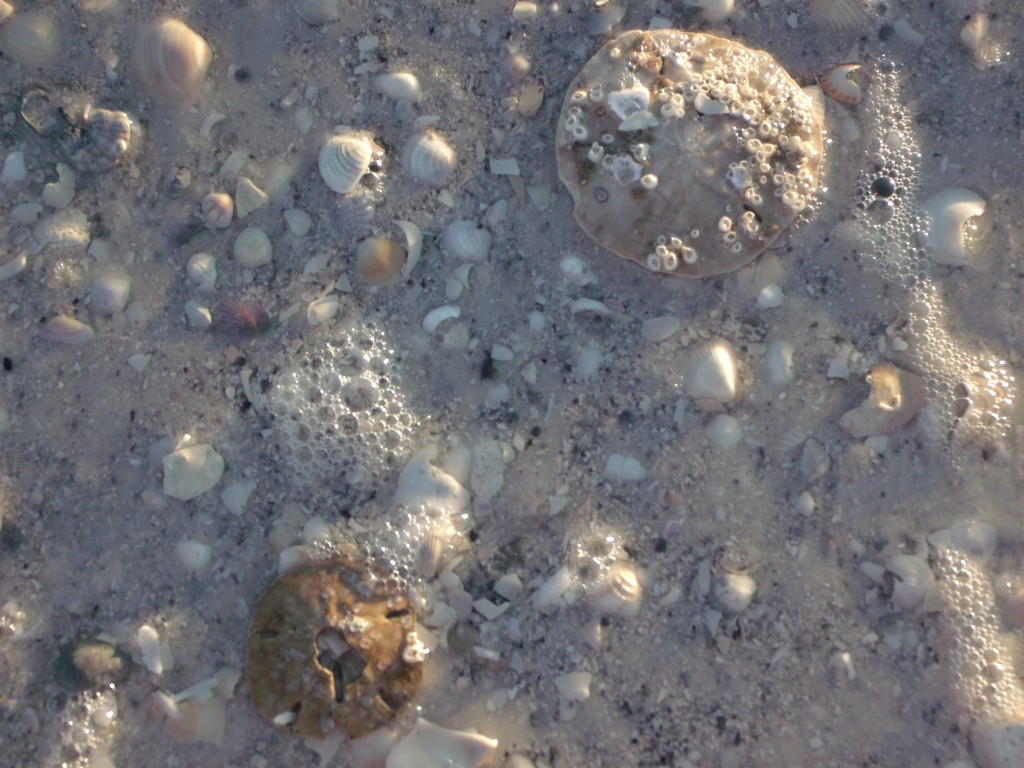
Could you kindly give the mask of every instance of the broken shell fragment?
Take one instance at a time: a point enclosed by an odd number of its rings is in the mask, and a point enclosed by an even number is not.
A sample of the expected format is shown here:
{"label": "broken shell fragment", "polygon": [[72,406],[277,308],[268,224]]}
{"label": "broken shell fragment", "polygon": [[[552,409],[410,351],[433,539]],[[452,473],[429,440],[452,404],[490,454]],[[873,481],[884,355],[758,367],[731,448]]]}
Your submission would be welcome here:
{"label": "broken shell fragment", "polygon": [[873,367],[866,378],[871,388],[869,396],[860,406],[843,414],[839,422],[840,427],[853,437],[858,438],[888,435],[911,420],[925,406],[926,394],[923,378],[888,363],[879,363]]}
{"label": "broken shell fragment", "polygon": [[363,736],[391,721],[416,692],[422,676],[422,654],[415,633],[415,616],[406,598],[393,590],[385,574],[371,563],[346,554],[338,558],[301,565],[280,577],[260,596],[249,631],[245,666],[247,683],[254,706],[275,726],[298,736],[322,738],[340,728],[353,738]]}
{"label": "broken shell fragment", "polygon": [[732,271],[753,260],[771,244],[809,204],[817,189],[823,144],[821,123],[810,96],[766,53],[709,34],[660,29],[626,32],[605,45],[583,68],[563,102],[555,137],[559,176],[573,197],[575,219],[589,236],[616,254],[655,271],[700,278]]}
{"label": "broken shell fragment", "polygon": [[93,339],[95,334],[91,327],[75,318],[68,315],[61,314],[52,318],[40,327],[39,336],[45,340],[63,344],[76,345],[87,343]]}
{"label": "broken shell fragment", "polygon": [[81,171],[96,173],[108,170],[127,154],[132,145],[133,135],[133,124],[131,119],[125,112],[90,107],[86,112],[80,129],[81,133],[68,149],[73,165]]}
{"label": "broken shell fragment", "polygon": [[352,191],[364,175],[369,171],[372,164],[383,159],[384,150],[366,132],[346,132],[331,136],[321,148],[318,158],[318,167],[321,177],[330,189],[339,194],[345,195]]}
{"label": "broken shell fragment", "polygon": [[131,56],[130,67],[134,80],[144,94],[155,101],[178,107],[190,106],[198,100],[212,57],[212,52],[205,39],[179,20],[165,17],[146,24],[137,35]]}
{"label": "broken shell fragment", "polygon": [[824,92],[835,101],[845,105],[852,105],[860,103],[862,99],[862,90],[860,85],[850,76],[861,69],[861,65],[853,63],[847,63],[833,67],[822,75],[819,79],[819,84]]}
{"label": "broken shell fragment", "polygon": [[379,75],[373,81],[374,90],[392,99],[414,103],[419,101],[422,96],[422,91],[418,80],[415,75],[407,72],[387,73]]}
{"label": "broken shell fragment", "polygon": [[469,731],[458,731],[442,728],[419,717],[412,732],[392,747],[385,762],[385,768],[425,768],[443,765],[447,768],[477,768],[488,761],[498,747],[498,740]]}

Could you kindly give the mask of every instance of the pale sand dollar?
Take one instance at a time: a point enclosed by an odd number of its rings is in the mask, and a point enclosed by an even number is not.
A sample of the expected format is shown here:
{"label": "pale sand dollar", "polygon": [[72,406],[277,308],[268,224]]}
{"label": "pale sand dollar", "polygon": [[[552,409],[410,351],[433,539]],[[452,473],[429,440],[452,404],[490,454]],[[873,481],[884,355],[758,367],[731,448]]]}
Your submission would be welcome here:
{"label": "pale sand dollar", "polygon": [[810,203],[817,188],[823,143],[821,125],[811,98],[769,54],[714,35],[673,30],[629,31],[606,44],[583,68],[563,102],[556,137],[559,175],[574,199],[576,220],[593,239],[614,253],[654,270],[689,277],[702,277],[730,272],[749,262],[768,247]]}

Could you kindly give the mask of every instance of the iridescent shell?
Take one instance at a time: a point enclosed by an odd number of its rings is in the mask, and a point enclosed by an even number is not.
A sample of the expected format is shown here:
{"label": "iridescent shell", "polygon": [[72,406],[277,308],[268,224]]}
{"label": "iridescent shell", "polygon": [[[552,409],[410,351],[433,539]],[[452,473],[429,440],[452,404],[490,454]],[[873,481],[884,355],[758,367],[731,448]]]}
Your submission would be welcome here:
{"label": "iridescent shell", "polygon": [[438,188],[444,185],[451,177],[457,165],[458,159],[455,149],[439,134],[433,131],[427,131],[412,138],[405,147],[403,154],[403,167],[415,182],[430,187]]}
{"label": "iridescent shell", "polygon": [[155,101],[177,107],[190,106],[198,100],[212,59],[212,52],[205,39],[180,20],[169,18],[164,18],[148,22],[138,33],[131,55],[130,70],[137,85],[144,94]]}
{"label": "iridescent shell", "polygon": [[384,150],[372,140],[369,134],[361,132],[347,132],[331,136],[323,145],[318,155],[318,166],[320,174],[327,186],[338,194],[345,195],[352,191],[361,179],[370,169],[372,164],[382,159]]}

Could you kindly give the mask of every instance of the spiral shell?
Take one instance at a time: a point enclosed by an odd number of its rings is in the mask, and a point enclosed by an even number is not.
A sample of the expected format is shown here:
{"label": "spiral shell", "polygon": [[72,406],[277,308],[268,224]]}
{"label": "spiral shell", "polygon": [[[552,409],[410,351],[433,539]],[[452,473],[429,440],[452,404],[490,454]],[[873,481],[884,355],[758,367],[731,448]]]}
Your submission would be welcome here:
{"label": "spiral shell", "polygon": [[347,132],[331,136],[321,148],[318,159],[318,166],[320,174],[327,186],[338,194],[347,195],[370,169],[371,165],[382,157],[383,149],[373,141],[368,134],[356,132]]}
{"label": "spiral shell", "polygon": [[458,159],[455,149],[439,133],[427,131],[412,138],[405,147],[403,154],[403,165],[406,171],[417,183],[430,187],[439,188],[447,182],[456,168]]}
{"label": "spiral shell", "polygon": [[136,84],[144,94],[155,101],[178,107],[193,105],[198,99],[212,58],[212,52],[205,39],[180,20],[164,17],[146,24],[137,35],[131,57],[130,68]]}
{"label": "spiral shell", "polygon": [[479,226],[474,222],[460,219],[452,222],[445,230],[442,241],[444,249],[449,255],[462,260],[479,262],[487,259],[491,245],[492,237],[489,231]]}

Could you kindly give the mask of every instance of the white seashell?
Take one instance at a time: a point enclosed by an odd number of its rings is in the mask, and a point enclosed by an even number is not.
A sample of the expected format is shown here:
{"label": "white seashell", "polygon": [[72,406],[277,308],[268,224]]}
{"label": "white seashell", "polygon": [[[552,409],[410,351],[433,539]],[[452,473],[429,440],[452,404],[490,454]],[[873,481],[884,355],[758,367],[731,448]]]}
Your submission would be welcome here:
{"label": "white seashell", "polygon": [[575,581],[568,567],[564,565],[541,585],[533,596],[532,601],[535,607],[542,609],[556,605],[561,598],[574,586]]}
{"label": "white seashell", "polygon": [[268,195],[254,184],[251,180],[243,176],[239,176],[237,181],[235,195],[235,209],[239,220],[246,218],[249,214],[265,206],[269,201]]}
{"label": "white seashell", "polygon": [[58,162],[57,169],[58,181],[45,184],[41,197],[41,201],[51,207],[61,209],[66,208],[71,202],[75,193],[75,176],[73,170],[65,164]]}
{"label": "white seashell", "polygon": [[340,307],[340,302],[337,296],[326,296],[311,302],[308,307],[307,312],[307,320],[311,326],[316,326],[324,323],[335,317]]}
{"label": "white seashell", "polygon": [[444,185],[452,175],[457,165],[457,154],[453,147],[439,133],[427,131],[412,138],[407,144],[403,152],[403,167],[415,182],[430,187],[438,188]]}
{"label": "white seashell", "polygon": [[131,55],[130,70],[137,85],[144,94],[155,101],[178,107],[189,106],[198,101],[213,53],[205,39],[179,20],[164,18],[147,23],[137,35]]}
{"label": "white seashell", "polygon": [[616,560],[609,568],[603,579],[598,585],[590,602],[598,612],[607,615],[634,616],[638,613],[643,595],[643,585],[640,573],[631,564]]}
{"label": "white seashell", "polygon": [[756,303],[759,308],[776,308],[782,305],[784,298],[781,288],[775,284],[770,284],[763,287],[757,296]]}
{"label": "white seashell", "polygon": [[923,46],[927,38],[911,26],[906,17],[902,17],[893,23],[893,29],[897,37],[903,42],[916,47]]}
{"label": "white seashell", "polygon": [[994,553],[998,539],[997,531],[994,527],[986,523],[975,521],[965,521],[952,526],[950,530],[952,545],[958,550],[980,565],[985,565]]}
{"label": "white seashell", "polygon": [[725,613],[730,614],[742,613],[750,604],[756,591],[756,583],[752,577],[745,573],[722,572],[715,578],[714,593],[717,603]]}
{"label": "white seashell", "polygon": [[212,325],[212,313],[210,309],[196,301],[192,300],[186,302],[184,309],[187,321],[190,328],[197,330],[204,330]]}
{"label": "white seashell", "polygon": [[212,561],[212,548],[206,543],[190,540],[182,540],[175,545],[175,557],[180,565],[190,571],[198,573],[207,569]]}
{"label": "white seashell", "polygon": [[163,656],[159,634],[151,625],[144,624],[137,630],[136,639],[139,646],[143,662],[148,671],[156,675],[161,675],[164,670]]}
{"label": "white seashell", "polygon": [[665,315],[644,320],[641,330],[641,335],[644,340],[649,343],[654,343],[666,340],[675,334],[681,326],[681,322],[679,318],[673,315]]}
{"label": "white seashell", "polygon": [[0,184],[8,186],[19,183],[27,178],[27,168],[25,162],[24,151],[11,151],[5,158],[2,169],[0,172]]}
{"label": "white seashell", "polygon": [[109,274],[101,277],[94,282],[90,291],[90,305],[93,311],[106,316],[112,316],[124,310],[128,303],[130,293],[131,281],[127,275],[119,274]]}
{"label": "white seashell", "polygon": [[419,718],[412,732],[391,748],[385,763],[385,768],[426,768],[434,766],[444,766],[448,768],[477,768],[489,760],[497,748],[498,741],[473,732],[448,730]]}
{"label": "white seashell", "polygon": [[921,604],[935,584],[935,577],[926,560],[913,555],[899,555],[889,560],[886,567],[887,572],[892,575],[893,581],[891,598],[892,604],[903,610],[910,610]]}
{"label": "white seashell", "polygon": [[449,255],[462,260],[478,262],[486,260],[490,250],[492,238],[489,231],[468,220],[460,219],[452,222],[445,230],[442,240],[442,246]]}
{"label": "white seashell", "polygon": [[847,63],[833,67],[819,77],[819,83],[823,91],[832,99],[842,104],[851,105],[860,103],[862,99],[862,89],[856,81],[850,78],[851,74],[861,69],[861,64]]}
{"label": "white seashell", "polygon": [[929,220],[927,229],[918,233],[918,241],[926,249],[934,263],[953,266],[963,266],[967,263],[964,239],[964,226],[968,219],[981,215],[985,211],[986,203],[979,195],[966,188],[955,188],[945,190],[930,197],[921,205]]}
{"label": "white seashell", "polygon": [[40,327],[39,337],[46,340],[64,344],[77,345],[86,343],[92,340],[95,334],[92,328],[73,317],[61,314],[52,318]]}
{"label": "white seashell", "polygon": [[456,305],[444,305],[428,312],[424,319],[422,324],[424,329],[429,333],[434,333],[439,327],[444,322],[451,319],[456,319],[461,316],[461,308]]}
{"label": "white seashell", "polygon": [[396,220],[395,223],[404,233],[406,240],[407,257],[401,271],[401,277],[406,280],[422,254],[423,238],[421,229],[415,224],[409,221],[400,220]]}
{"label": "white seashell", "polygon": [[224,192],[211,192],[204,197],[201,206],[203,218],[211,225],[218,228],[227,228],[231,223],[234,211],[234,204],[230,195]]}
{"label": "white seashell", "polygon": [[709,441],[713,447],[721,451],[731,450],[739,444],[743,436],[743,430],[741,424],[735,417],[725,414],[716,414],[707,425],[706,431]]}
{"label": "white seashell", "polygon": [[308,24],[315,26],[338,21],[341,17],[340,0],[295,0],[295,9],[300,18]]}
{"label": "white seashell", "polygon": [[217,276],[216,263],[215,257],[207,253],[197,253],[192,256],[189,261],[186,268],[187,274],[190,280],[200,288],[206,290],[212,289],[215,284]]}
{"label": "white seashell", "polygon": [[494,592],[504,598],[510,601],[514,600],[523,592],[523,585],[521,580],[517,574],[513,573],[509,573],[502,576],[494,583]]}
{"label": "white seashell", "polygon": [[21,251],[17,256],[0,266],[0,282],[14,277],[22,272],[28,264],[28,255],[26,251]]}
{"label": "white seashell", "polygon": [[637,482],[646,478],[648,472],[637,459],[617,453],[614,453],[608,456],[602,475],[609,480],[619,482]]}
{"label": "white seashell", "polygon": [[688,397],[699,405],[704,404],[713,408],[715,404],[722,405],[734,399],[737,389],[737,362],[732,346],[725,340],[717,339],[702,344],[692,352],[689,358],[683,384]]}
{"label": "white seashell", "polygon": [[16,62],[27,69],[46,69],[58,61],[61,48],[60,30],[57,24],[48,14],[40,12],[16,13],[0,29],[0,49],[5,59]]}
{"label": "white seashell", "polygon": [[414,103],[419,101],[422,96],[422,91],[418,80],[415,75],[405,72],[389,73],[378,75],[373,82],[374,90],[392,99]]}
{"label": "white seashell", "polygon": [[923,408],[926,401],[926,392],[924,382],[919,376],[903,370],[889,363],[881,363],[872,367],[866,379],[871,387],[869,396],[860,406],[843,414],[838,425],[854,438],[888,435],[911,420]]}
{"label": "white seashell", "polygon": [[307,235],[312,226],[312,220],[307,212],[297,209],[290,209],[285,211],[283,215],[290,232],[294,235],[301,237]]}
{"label": "white seashell", "polygon": [[701,10],[701,15],[704,20],[714,23],[723,21],[733,12],[734,6],[734,0],[684,0],[684,6],[693,8],[697,8]]}
{"label": "white seashell", "polygon": [[560,697],[571,702],[581,702],[589,699],[592,680],[592,674],[588,672],[571,672],[557,676],[553,682],[558,691]]}
{"label": "white seashell", "polygon": [[236,237],[233,246],[234,259],[242,266],[246,268],[257,268],[271,263],[273,256],[273,249],[269,237],[262,229],[255,227],[248,227]]}
{"label": "white seashell", "polygon": [[371,165],[383,156],[383,149],[370,138],[369,133],[347,132],[331,136],[321,148],[318,158],[318,167],[321,176],[330,189],[341,195],[348,194],[369,170]]}
{"label": "white seashell", "polygon": [[12,220],[16,223],[24,225],[33,224],[38,220],[39,215],[43,210],[42,204],[38,203],[23,203],[13,207],[10,212]]}
{"label": "white seashell", "polygon": [[988,30],[988,17],[986,13],[975,13],[966,22],[961,30],[959,37],[961,41],[967,49],[973,52],[979,49]]}

